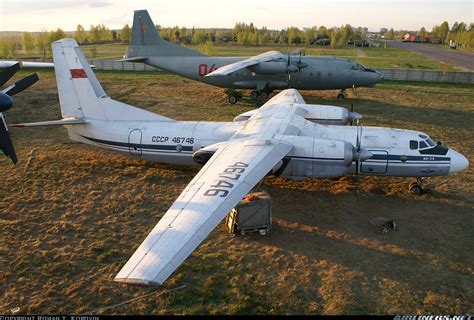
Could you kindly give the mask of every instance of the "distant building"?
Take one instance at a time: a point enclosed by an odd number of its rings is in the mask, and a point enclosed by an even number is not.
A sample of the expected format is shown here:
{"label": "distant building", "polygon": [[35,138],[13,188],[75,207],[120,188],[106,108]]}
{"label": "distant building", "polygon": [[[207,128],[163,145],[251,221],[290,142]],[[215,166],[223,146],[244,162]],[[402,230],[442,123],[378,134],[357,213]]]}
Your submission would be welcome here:
{"label": "distant building", "polygon": [[380,30],[380,34],[384,34],[388,32],[388,29],[386,28],[381,28]]}
{"label": "distant building", "polygon": [[369,31],[367,27],[361,27],[361,30],[363,34],[367,34]]}

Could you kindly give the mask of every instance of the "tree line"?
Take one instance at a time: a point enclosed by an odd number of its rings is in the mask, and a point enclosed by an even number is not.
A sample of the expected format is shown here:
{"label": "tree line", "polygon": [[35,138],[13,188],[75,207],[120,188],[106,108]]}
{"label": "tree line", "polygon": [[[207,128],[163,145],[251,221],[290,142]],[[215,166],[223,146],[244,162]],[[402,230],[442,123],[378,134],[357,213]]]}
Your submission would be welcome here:
{"label": "tree line", "polygon": [[[236,23],[233,29],[208,29],[177,27],[166,27],[156,26],[162,38],[171,42],[189,45],[199,45],[206,51],[212,51],[213,44],[234,43],[240,45],[250,45],[254,46],[275,44],[286,45],[309,45],[318,44],[318,40],[326,39],[325,44],[335,47],[341,47],[352,41],[361,41],[366,39],[366,34],[362,28],[354,28],[349,23],[340,27],[328,28],[324,26],[307,28],[302,29],[294,27],[278,30],[270,30],[265,27],[258,28],[252,23]],[[50,51],[52,42],[65,37],[73,37],[79,44],[130,43],[132,30],[128,24],[119,30],[111,30],[102,24],[89,26],[89,31],[79,24],[74,32],[65,32],[61,28],[51,31],[44,30],[38,33],[25,32],[19,37],[2,38],[0,44],[0,56],[4,58],[14,57],[19,50],[28,55],[34,51],[44,54]],[[448,22],[444,21],[439,25],[434,26],[429,33],[424,27],[415,33],[423,39],[429,37],[433,39],[439,39],[443,44],[453,40],[463,47],[474,47],[474,24],[467,25],[463,22],[455,22],[450,28]],[[383,34],[384,39],[401,39],[410,31],[402,30],[396,31],[392,28]]]}

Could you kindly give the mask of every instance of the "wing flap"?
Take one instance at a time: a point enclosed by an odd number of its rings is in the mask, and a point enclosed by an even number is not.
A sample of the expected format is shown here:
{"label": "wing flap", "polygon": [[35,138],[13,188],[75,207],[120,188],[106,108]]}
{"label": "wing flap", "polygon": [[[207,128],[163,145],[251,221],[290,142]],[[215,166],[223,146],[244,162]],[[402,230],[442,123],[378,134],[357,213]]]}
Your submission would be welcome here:
{"label": "wing flap", "polygon": [[283,143],[266,140],[248,140],[243,142],[234,142],[220,146],[216,152],[190,183],[117,275],[114,281],[128,284],[143,285],[153,285],[163,283],[171,274],[196,248],[242,198],[246,194],[291,150],[292,146]]}

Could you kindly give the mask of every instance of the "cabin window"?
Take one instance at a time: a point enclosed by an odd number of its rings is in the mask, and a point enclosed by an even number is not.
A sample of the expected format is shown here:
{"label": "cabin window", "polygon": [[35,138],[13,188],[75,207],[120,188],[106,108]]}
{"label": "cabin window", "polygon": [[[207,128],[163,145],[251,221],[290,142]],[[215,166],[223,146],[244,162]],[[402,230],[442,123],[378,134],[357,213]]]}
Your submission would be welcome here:
{"label": "cabin window", "polygon": [[410,140],[410,148],[411,150],[415,150],[418,149],[418,141],[412,140]]}
{"label": "cabin window", "polygon": [[428,148],[428,146],[424,141],[420,141],[419,145],[420,147],[420,149]]}

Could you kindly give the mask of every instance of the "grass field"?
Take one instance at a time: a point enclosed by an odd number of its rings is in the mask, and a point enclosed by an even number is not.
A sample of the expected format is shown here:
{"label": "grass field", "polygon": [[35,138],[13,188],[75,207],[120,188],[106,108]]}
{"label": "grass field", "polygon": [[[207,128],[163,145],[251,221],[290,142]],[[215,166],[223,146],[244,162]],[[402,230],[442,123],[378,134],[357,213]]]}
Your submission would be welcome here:
{"label": "grass field", "polygon": [[[377,48],[360,48],[368,57],[358,57],[354,47],[335,48],[316,46],[308,46],[305,51],[307,55],[325,55],[342,57],[358,61],[369,67],[380,68],[407,68],[431,70],[460,71],[455,66],[438,62],[421,55],[406,50],[393,48],[389,46]],[[296,46],[279,45],[269,46],[248,46],[226,45],[215,45],[213,48],[213,55],[218,56],[251,56],[272,50],[278,50],[284,53],[290,52],[299,47]],[[127,44],[102,44],[100,45],[81,45],[81,48],[88,59],[122,59],[127,49]],[[21,59],[28,58],[41,58],[42,56],[36,52],[28,55],[20,55],[17,57]],[[201,50],[201,46],[190,46],[190,48],[197,50]],[[51,53],[47,53],[47,58],[51,57]]]}
{"label": "grass field", "polygon": [[[431,195],[413,196],[405,189],[411,179],[360,177],[359,195],[353,178],[291,181],[280,178],[266,178],[262,186],[273,198],[273,228],[268,236],[229,236],[223,224],[219,225],[202,244],[160,288],[129,287],[112,282],[113,278],[198,170],[198,167],[171,166],[141,161],[70,141],[64,128],[12,129],[12,133],[20,161],[15,167],[1,156],[0,217],[1,235],[0,240],[0,314],[11,314],[14,308],[20,308],[19,314],[41,313],[72,314],[84,313],[147,294],[153,295],[130,303],[97,312],[103,314],[468,314],[474,313],[474,242],[472,233],[474,201],[474,177],[472,169],[452,176],[428,179],[435,192]],[[357,89],[356,111],[364,115],[363,125],[379,125],[421,130],[446,143],[472,160],[474,155],[474,86],[393,82],[382,82],[373,89]],[[116,99],[180,120],[203,120],[226,121],[256,106],[242,103],[230,107],[220,89],[165,73],[141,72],[98,72],[98,77],[109,95]],[[60,119],[54,72],[41,70],[39,83],[16,97],[15,106],[6,114],[9,123]],[[307,102],[349,106],[351,102],[335,100],[336,91],[302,92]],[[377,217],[394,218],[399,230],[386,234],[379,233],[369,221]],[[182,285],[187,287],[170,293],[159,293]]]}

